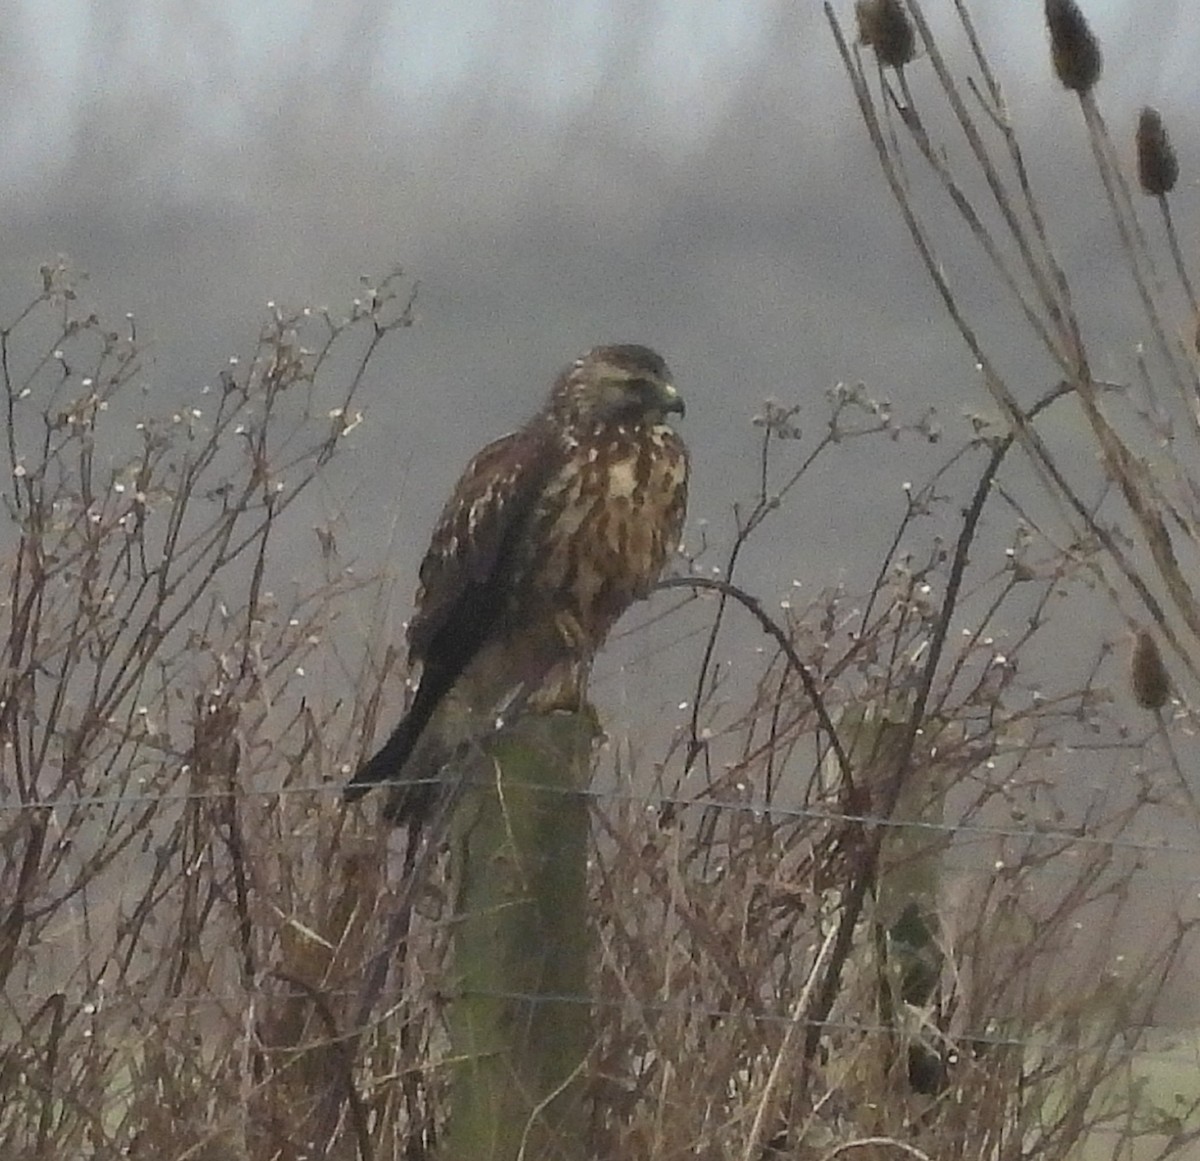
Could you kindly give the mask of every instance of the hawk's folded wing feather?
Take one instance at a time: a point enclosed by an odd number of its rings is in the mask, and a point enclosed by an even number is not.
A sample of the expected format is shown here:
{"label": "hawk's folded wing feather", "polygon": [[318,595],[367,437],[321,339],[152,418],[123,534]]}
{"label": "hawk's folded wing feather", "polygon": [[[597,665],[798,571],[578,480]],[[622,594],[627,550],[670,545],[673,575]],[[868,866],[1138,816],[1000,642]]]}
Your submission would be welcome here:
{"label": "hawk's folded wing feather", "polygon": [[416,609],[408,630],[410,659],[438,669],[448,665],[458,670],[484,638],[502,612],[507,591],[505,565],[509,548],[522,532],[538,500],[547,476],[553,468],[553,449],[539,424],[496,439],[475,456],[461,477],[432,534],[430,546],[420,566]]}
{"label": "hawk's folded wing feather", "polygon": [[373,786],[397,778],[438,705],[482,647],[487,644],[505,612],[510,582],[505,567],[514,541],[519,539],[539,498],[546,476],[554,468],[555,450],[543,427],[536,423],[492,442],[475,456],[462,475],[440,517],[420,568],[416,610],[408,629],[410,662],[421,662],[421,679],[412,706],[382,748],[354,776],[344,795],[351,802]]}

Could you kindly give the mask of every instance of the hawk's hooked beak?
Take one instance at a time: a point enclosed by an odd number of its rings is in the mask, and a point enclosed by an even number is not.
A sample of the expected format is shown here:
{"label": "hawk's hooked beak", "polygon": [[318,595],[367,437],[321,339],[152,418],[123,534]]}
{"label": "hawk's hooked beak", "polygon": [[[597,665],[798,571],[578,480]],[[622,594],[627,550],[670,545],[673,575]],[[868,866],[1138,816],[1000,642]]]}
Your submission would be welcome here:
{"label": "hawk's hooked beak", "polygon": [[682,397],[672,383],[662,383],[660,390],[660,401],[661,409],[664,415],[673,412],[678,413],[682,418],[685,414],[685,404]]}

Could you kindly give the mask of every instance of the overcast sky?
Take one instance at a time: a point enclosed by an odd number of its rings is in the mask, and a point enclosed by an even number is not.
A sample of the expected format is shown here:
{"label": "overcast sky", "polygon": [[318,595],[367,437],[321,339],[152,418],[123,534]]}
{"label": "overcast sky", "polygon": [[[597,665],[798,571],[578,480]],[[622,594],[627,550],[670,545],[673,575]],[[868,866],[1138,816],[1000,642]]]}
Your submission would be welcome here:
{"label": "overcast sky", "polygon": [[[753,491],[756,434],[749,421],[765,396],[802,404],[801,423],[819,423],[824,389],[861,380],[908,416],[935,405],[953,434],[965,410],[990,410],[967,355],[942,315],[886,192],[816,0],[570,2],[563,0],[344,3],[109,0],[103,3],[0,0],[0,319],[30,295],[39,263],[61,252],[91,275],[87,294],[112,318],[131,310],[152,347],[154,392],[185,399],[252,342],[268,299],[291,305],[348,302],[360,274],[377,275],[398,263],[420,280],[419,325],[390,345],[362,399],[368,418],[332,472],[366,560],[383,551],[378,508],[393,499],[402,593],[435,513],[468,454],[534,409],[558,367],[595,341],[646,341],[666,354],[690,407],[684,428],[695,455],[693,517],[728,529],[730,505]],[[1124,317],[1105,292],[1110,236],[1074,100],[1051,79],[1040,0],[976,0],[973,8],[1002,80],[1062,249],[1101,320]],[[872,562],[902,507],[900,484],[930,466],[928,449],[911,442],[832,462],[784,514],[756,566],[772,592],[795,576],[820,586]],[[1161,107],[1185,165],[1176,217],[1196,221],[1200,31],[1189,0],[1084,0],[1107,57],[1100,98],[1115,132],[1127,139],[1143,102]],[[1101,372],[1122,373],[1139,334],[1116,325],[1100,332]],[[987,316],[995,288],[966,257],[952,273]],[[951,59],[963,60],[963,43],[943,0],[926,0]],[[1031,400],[1049,384],[1049,370],[1015,362]],[[931,89],[927,61],[910,69],[918,95]],[[852,27],[851,2],[836,5]]]}
{"label": "overcast sky", "polygon": [[[156,375],[166,390],[192,391],[253,337],[264,303],[339,303],[354,294],[357,277],[401,264],[421,281],[420,326],[390,348],[382,376],[371,387],[362,446],[378,486],[412,469],[430,480],[422,527],[469,451],[534,408],[557,366],[597,340],[645,340],[666,354],[691,405],[686,430],[696,453],[697,513],[717,521],[735,494],[753,434],[747,422],[764,395],[802,403],[839,380],[862,381],[903,408],[982,406],[964,354],[941,317],[885,193],[817,2],[561,2],[204,3],[139,0],[54,4],[0,0],[0,133],[5,143],[0,189],[0,309],[6,315],[28,292],[40,262],[60,252],[91,274],[90,295],[113,317],[132,310],[155,345]],[[974,6],[1048,197],[1056,233],[1088,257],[1074,165],[1087,166],[1076,107],[1049,77],[1040,0],[979,0]],[[1200,104],[1199,29],[1184,0],[1084,3],[1107,52],[1102,98],[1115,129],[1128,128],[1143,101],[1162,106],[1188,164],[1192,113]],[[929,16],[946,28],[948,4],[929,0]],[[1195,203],[1194,184],[1183,193],[1182,217]]]}

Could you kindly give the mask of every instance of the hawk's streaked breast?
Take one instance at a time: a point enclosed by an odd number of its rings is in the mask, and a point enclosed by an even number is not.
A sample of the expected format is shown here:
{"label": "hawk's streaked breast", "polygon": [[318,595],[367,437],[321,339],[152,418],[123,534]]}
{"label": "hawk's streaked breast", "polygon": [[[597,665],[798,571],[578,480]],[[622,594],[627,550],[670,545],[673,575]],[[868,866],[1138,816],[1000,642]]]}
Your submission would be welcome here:
{"label": "hawk's streaked breast", "polygon": [[679,543],[686,506],[687,456],[679,437],[666,424],[613,429],[580,440],[547,483],[531,522],[531,533],[519,564],[538,596],[564,604],[583,632],[590,653],[600,647],[616,619],[633,601],[645,597],[655,585]]}

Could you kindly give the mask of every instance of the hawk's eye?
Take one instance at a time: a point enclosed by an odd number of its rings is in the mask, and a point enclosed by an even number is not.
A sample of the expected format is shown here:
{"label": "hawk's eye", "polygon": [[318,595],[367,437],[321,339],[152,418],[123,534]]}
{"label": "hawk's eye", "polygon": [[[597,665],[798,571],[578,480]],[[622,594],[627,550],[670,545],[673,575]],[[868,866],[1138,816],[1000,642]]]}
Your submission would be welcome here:
{"label": "hawk's eye", "polygon": [[659,406],[663,389],[661,383],[656,380],[644,377],[634,377],[628,381],[626,390],[630,398],[631,405],[639,408],[652,409]]}
{"label": "hawk's eye", "polygon": [[623,376],[610,376],[601,381],[595,396],[602,409],[612,414],[632,412],[641,408],[646,397],[644,381]]}
{"label": "hawk's eye", "polygon": [[655,376],[616,370],[600,377],[590,386],[590,408],[592,413],[616,422],[636,421],[645,415],[670,410],[680,410],[673,402],[674,392]]}

